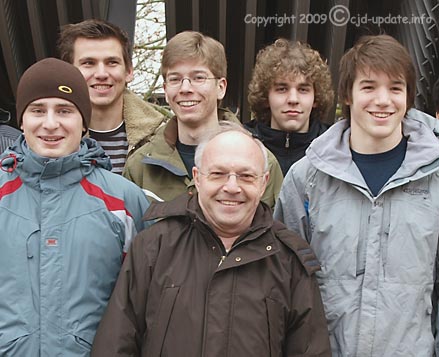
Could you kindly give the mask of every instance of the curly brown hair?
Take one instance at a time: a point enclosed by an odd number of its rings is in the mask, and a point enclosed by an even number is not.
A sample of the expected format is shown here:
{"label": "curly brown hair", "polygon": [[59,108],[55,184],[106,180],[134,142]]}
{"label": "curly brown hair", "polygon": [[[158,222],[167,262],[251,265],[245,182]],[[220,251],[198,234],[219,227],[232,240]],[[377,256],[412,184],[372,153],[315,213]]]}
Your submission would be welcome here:
{"label": "curly brown hair", "polygon": [[307,44],[299,42],[294,42],[284,39],[279,39],[258,52],[252,78],[249,84],[249,90],[248,99],[251,110],[257,119],[270,125],[271,115],[268,98],[269,91],[274,84],[275,80],[284,77],[302,75],[313,84],[314,90],[314,100],[315,106],[311,113],[311,118],[319,120],[322,118],[326,118],[333,104],[334,94],[331,76],[327,63],[321,57],[318,51],[314,50]]}

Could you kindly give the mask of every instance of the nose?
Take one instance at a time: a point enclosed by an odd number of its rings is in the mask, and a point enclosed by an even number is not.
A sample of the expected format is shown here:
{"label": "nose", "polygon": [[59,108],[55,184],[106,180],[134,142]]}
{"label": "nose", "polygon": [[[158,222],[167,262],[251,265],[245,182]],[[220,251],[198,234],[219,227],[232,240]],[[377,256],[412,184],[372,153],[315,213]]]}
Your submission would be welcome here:
{"label": "nose", "polygon": [[241,188],[239,184],[238,185],[238,180],[236,174],[229,174],[228,178],[226,182],[223,186],[223,190],[230,193],[239,193],[241,190]]}
{"label": "nose", "polygon": [[106,67],[107,66],[103,63],[98,63],[96,67],[95,76],[97,78],[104,78],[108,77],[108,73]]}
{"label": "nose", "polygon": [[294,88],[291,88],[288,93],[288,103],[293,104],[294,104],[298,103],[297,92],[298,91]]}
{"label": "nose", "polygon": [[377,90],[375,98],[375,102],[377,105],[384,106],[389,105],[391,100],[390,99],[391,97],[389,89],[385,88],[382,87]]}
{"label": "nose", "polygon": [[46,129],[51,130],[57,129],[59,126],[59,122],[57,118],[56,113],[52,110],[48,110],[46,117],[43,123],[43,127]]}
{"label": "nose", "polygon": [[187,92],[192,91],[192,86],[190,78],[184,78],[181,80],[180,87],[180,91],[183,92]]}

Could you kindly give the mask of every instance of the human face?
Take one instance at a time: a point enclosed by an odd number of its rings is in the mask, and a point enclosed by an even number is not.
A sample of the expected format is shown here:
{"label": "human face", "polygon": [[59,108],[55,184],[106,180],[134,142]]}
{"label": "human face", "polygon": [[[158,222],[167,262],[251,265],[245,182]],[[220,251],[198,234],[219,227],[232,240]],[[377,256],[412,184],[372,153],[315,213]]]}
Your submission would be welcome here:
{"label": "human face", "polygon": [[[196,187],[199,193],[199,202],[206,219],[220,238],[235,238],[242,234],[251,225],[256,209],[263,194],[268,180],[268,172],[264,172],[264,158],[261,150],[254,141],[243,133],[235,132],[225,132],[217,136],[206,145],[199,168],[193,167],[193,174]],[[219,172],[241,174],[248,174],[259,176],[254,182],[242,184],[238,182],[236,176],[230,175],[225,184],[219,184],[205,175],[213,172]]]}
{"label": "human face", "polygon": [[23,114],[21,129],[23,130],[27,144],[31,150],[42,157],[57,158],[67,156],[79,150],[83,130],[84,130],[82,115],[74,104],[64,99],[58,98],[44,98],[33,101],[29,104]]}
{"label": "human face", "polygon": [[123,104],[123,93],[127,83],[133,79],[133,73],[132,68],[128,68],[124,60],[123,55],[122,46],[118,40],[114,38],[100,39],[90,39],[79,37],[74,44],[74,56],[73,63],[82,73],[88,84],[91,103],[94,108],[104,108],[120,106]]}
{"label": "human face", "polygon": [[291,132],[306,133],[309,129],[310,114],[314,106],[314,89],[313,84],[306,79],[302,74],[297,76],[291,76],[287,78],[277,78],[271,87],[268,94],[268,99],[271,112],[271,127],[274,129]]}
{"label": "human face", "polygon": [[[198,126],[210,123],[215,123],[218,121],[217,112],[217,101],[223,99],[226,89],[227,83],[224,77],[219,79],[208,79],[204,84],[196,86],[192,84],[186,79],[181,82],[179,86],[175,87],[170,87],[164,83],[165,97],[167,102],[179,121],[189,126]],[[206,65],[202,64],[201,61],[191,60],[177,63],[175,66],[169,68],[166,74],[166,79],[171,76],[182,78],[193,78],[193,76],[199,74],[211,78],[215,77]]]}
{"label": "human face", "polygon": [[347,103],[350,107],[351,129],[351,148],[359,153],[370,154],[384,152],[392,149],[399,143],[402,137],[402,126],[401,122],[405,115],[407,108],[407,86],[406,81],[402,78],[391,78],[384,72],[375,72],[368,70],[358,72],[353,84],[352,93],[352,103]]}

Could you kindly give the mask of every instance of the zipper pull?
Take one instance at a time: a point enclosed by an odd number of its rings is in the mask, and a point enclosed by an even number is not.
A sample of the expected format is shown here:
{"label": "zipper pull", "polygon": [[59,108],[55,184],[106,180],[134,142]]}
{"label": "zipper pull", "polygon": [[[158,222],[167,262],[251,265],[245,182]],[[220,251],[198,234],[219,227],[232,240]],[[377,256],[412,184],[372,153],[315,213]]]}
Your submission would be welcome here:
{"label": "zipper pull", "polygon": [[291,134],[287,133],[286,136],[285,148],[289,148],[290,144],[290,139],[289,135]]}
{"label": "zipper pull", "polygon": [[223,262],[226,258],[225,254],[224,256],[222,256],[218,265],[219,268]]}

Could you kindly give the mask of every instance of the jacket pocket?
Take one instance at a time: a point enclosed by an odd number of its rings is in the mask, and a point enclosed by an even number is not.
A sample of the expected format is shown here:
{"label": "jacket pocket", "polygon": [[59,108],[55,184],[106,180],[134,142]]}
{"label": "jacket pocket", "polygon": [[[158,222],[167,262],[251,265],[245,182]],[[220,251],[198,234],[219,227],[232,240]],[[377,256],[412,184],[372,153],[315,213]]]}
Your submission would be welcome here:
{"label": "jacket pocket", "polygon": [[275,300],[268,297],[265,299],[267,311],[268,335],[268,340],[270,353],[270,357],[277,357],[281,356],[281,347],[280,336],[284,336],[282,323],[283,321],[280,303]]}
{"label": "jacket pocket", "polygon": [[145,355],[149,357],[158,357],[160,356],[166,334],[173,309],[179,291],[179,287],[173,286],[164,288],[161,298],[159,307],[150,333],[147,339],[147,351],[148,351]]}

